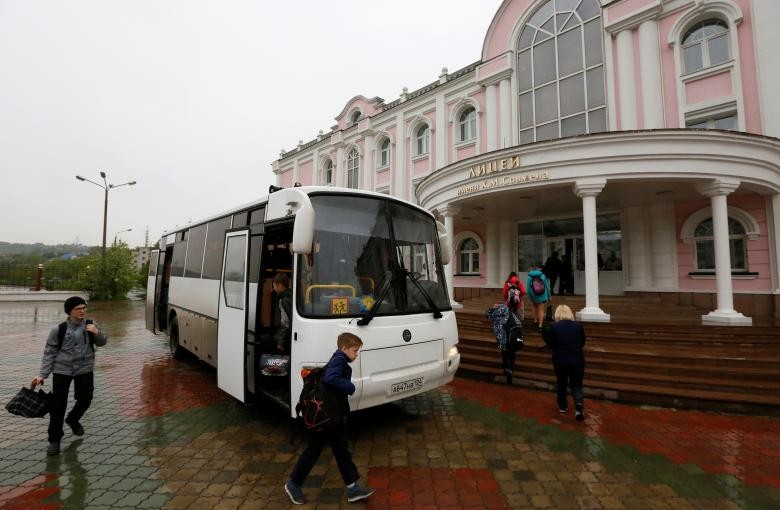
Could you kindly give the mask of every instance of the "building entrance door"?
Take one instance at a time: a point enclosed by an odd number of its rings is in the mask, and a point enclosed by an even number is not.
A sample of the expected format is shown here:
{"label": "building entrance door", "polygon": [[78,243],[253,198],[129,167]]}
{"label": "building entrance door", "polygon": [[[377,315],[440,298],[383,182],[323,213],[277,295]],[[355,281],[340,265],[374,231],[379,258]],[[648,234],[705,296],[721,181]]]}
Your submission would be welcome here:
{"label": "building entrance door", "polygon": [[561,236],[559,237],[549,237],[545,239],[545,251],[544,258],[545,262],[555,251],[560,261],[560,271],[557,281],[553,290],[554,294],[584,294],[585,287],[584,266],[584,241],[582,236]]}

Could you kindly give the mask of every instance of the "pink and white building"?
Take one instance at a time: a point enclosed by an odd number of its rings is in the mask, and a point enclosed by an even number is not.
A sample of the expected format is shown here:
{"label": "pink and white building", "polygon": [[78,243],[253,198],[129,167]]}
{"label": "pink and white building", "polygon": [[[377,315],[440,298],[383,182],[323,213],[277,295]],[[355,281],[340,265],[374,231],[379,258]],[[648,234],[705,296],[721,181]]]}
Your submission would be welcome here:
{"label": "pink and white building", "polygon": [[780,317],[780,58],[780,0],[505,0],[488,28],[478,62],[451,73],[444,68],[436,81],[391,101],[355,95],[338,114],[332,131],[283,153],[272,165],[278,184],[342,186],[378,191],[418,203],[438,214],[451,234],[453,261],[448,267],[449,288],[455,300],[501,286],[510,270],[523,274],[555,253],[572,261],[574,293],[585,295],[585,306],[577,313],[582,320],[609,321],[609,310],[601,309],[599,295],[653,294],[710,307],[703,323],[750,324],[753,317]]}

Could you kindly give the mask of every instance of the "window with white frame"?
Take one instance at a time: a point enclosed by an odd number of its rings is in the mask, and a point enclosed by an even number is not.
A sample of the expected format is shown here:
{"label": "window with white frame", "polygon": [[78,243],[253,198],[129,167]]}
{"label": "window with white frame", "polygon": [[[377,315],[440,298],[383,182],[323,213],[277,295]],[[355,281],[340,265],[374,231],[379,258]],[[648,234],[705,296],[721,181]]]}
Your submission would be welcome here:
{"label": "window with white frame", "polygon": [[688,30],[682,39],[682,56],[684,73],[690,73],[726,62],[730,59],[729,27],[724,21],[712,19],[698,23]]}
{"label": "window with white frame", "polygon": [[479,243],[473,238],[470,237],[463,240],[458,248],[459,260],[460,263],[459,268],[459,274],[479,274]]}
{"label": "window with white frame", "polygon": [[[714,232],[712,218],[708,218],[700,223],[694,230],[695,252],[695,270],[700,271],[715,271],[715,263]],[[745,271],[748,269],[747,262],[747,239],[745,227],[740,222],[733,218],[729,218],[728,223],[731,270]]]}
{"label": "window with white frame", "polygon": [[687,122],[687,127],[694,129],[715,129],[732,131],[737,130],[737,114],[731,114],[724,116],[719,116],[708,118],[692,120]]}
{"label": "window with white frame", "polygon": [[461,142],[469,141],[476,138],[476,111],[474,107],[468,107],[459,115],[459,136],[458,140]]}
{"label": "window with white frame", "polygon": [[429,128],[426,124],[422,124],[416,131],[415,137],[416,141],[416,148],[415,155],[424,155],[429,153],[430,149],[430,132]]}
{"label": "window with white frame", "polygon": [[332,181],[333,175],[333,164],[331,160],[326,160],[323,166],[323,185],[330,185],[334,182]]}
{"label": "window with white frame", "polygon": [[517,72],[519,96],[520,144],[607,130],[601,11],[598,0],[549,0],[541,4],[520,32],[517,49]]}
{"label": "window with white frame", "polygon": [[389,138],[385,138],[380,145],[380,161],[379,167],[382,168],[386,167],[390,165],[390,148],[391,144]]}
{"label": "window with white frame", "polygon": [[356,148],[352,148],[348,154],[347,159],[347,187],[357,189],[359,182],[359,154]]}

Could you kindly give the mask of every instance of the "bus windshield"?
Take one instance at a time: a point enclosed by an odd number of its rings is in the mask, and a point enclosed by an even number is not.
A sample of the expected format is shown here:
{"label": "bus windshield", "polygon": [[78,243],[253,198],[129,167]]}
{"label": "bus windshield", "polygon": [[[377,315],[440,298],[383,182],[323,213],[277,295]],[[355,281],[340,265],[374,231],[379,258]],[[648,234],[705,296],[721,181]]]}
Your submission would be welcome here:
{"label": "bus windshield", "polygon": [[364,316],[376,305],[372,315],[378,316],[433,312],[450,309],[442,266],[439,258],[437,229],[433,218],[415,209],[393,201],[379,198],[342,195],[315,195],[310,198],[315,211],[314,246],[311,254],[299,256],[297,278],[297,308],[302,316],[324,318]]}

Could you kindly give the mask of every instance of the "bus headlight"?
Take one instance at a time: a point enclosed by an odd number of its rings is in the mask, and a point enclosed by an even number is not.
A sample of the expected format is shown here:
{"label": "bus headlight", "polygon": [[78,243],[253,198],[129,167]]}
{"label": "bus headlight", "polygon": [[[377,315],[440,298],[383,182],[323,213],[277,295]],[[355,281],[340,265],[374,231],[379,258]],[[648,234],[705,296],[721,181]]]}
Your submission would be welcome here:
{"label": "bus headlight", "polygon": [[457,346],[453,346],[449,349],[448,353],[448,357],[450,358],[455,356],[458,355],[458,350]]}

